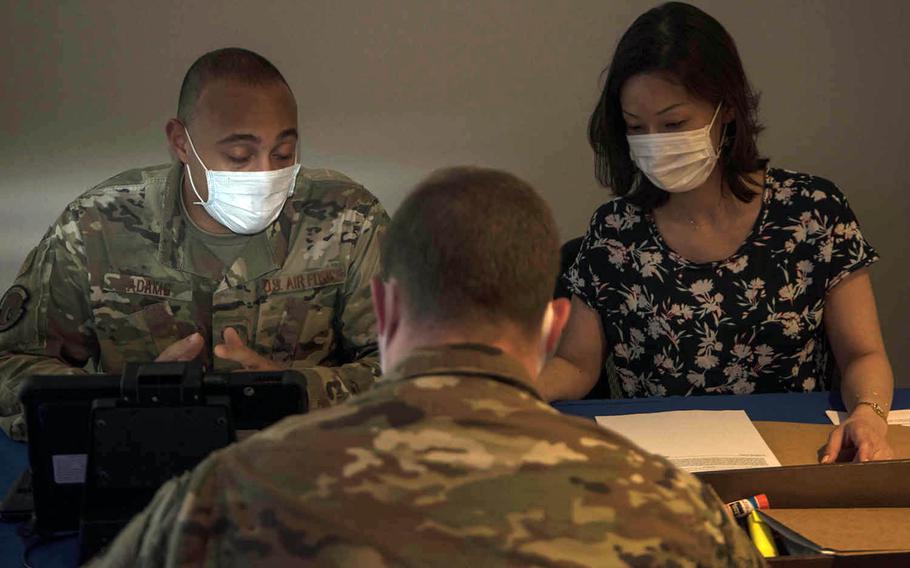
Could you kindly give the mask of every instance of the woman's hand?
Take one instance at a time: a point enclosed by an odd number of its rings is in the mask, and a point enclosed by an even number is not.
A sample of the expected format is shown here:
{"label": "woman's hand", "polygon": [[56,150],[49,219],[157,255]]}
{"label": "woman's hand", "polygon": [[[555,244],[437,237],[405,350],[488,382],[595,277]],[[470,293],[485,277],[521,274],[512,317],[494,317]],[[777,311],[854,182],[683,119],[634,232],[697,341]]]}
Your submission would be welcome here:
{"label": "woman's hand", "polygon": [[822,452],[821,463],[832,463],[836,461],[846,461],[863,462],[877,460],[886,460],[894,458],[894,452],[887,440],[888,424],[868,405],[864,404],[856,406],[849,417],[833,430],[829,437],[829,441]]}
{"label": "woman's hand", "polygon": [[885,460],[893,458],[893,451],[886,439],[888,424],[867,404],[857,404],[862,401],[875,402],[884,409],[890,409],[894,385],[893,376],[882,338],[868,268],[863,268],[845,278],[828,293],[824,308],[824,318],[827,336],[841,372],[841,396],[850,413],[847,419],[831,433],[828,443],[823,452],[821,462]]}

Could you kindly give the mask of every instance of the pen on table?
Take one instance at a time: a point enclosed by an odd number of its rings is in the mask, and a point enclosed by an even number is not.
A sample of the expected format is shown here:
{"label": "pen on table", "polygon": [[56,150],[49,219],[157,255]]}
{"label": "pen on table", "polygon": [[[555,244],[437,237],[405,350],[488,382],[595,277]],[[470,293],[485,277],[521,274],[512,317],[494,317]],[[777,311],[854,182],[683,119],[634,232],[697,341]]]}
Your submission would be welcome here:
{"label": "pen on table", "polygon": [[777,551],[771,531],[767,525],[760,518],[757,511],[753,510],[747,517],[747,522],[750,535],[755,546],[764,558],[768,558],[777,556]]}
{"label": "pen on table", "polygon": [[754,496],[725,504],[735,518],[743,518],[754,510],[761,510],[770,508],[769,500],[766,494],[759,494]]}

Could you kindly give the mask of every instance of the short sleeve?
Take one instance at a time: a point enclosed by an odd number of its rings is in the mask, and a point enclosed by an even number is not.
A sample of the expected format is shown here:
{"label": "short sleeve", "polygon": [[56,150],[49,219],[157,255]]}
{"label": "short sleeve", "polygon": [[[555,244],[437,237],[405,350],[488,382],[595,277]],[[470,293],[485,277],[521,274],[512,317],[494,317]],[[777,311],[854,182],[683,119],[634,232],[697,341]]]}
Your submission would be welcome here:
{"label": "short sleeve", "polygon": [[592,217],[588,230],[583,238],[577,254],[561,278],[563,286],[572,295],[578,296],[586,305],[599,312],[600,306],[597,300],[601,281],[598,273],[595,269],[591,258],[598,231],[597,229],[602,212],[598,210]]}
{"label": "short sleeve", "polygon": [[624,274],[635,269],[631,251],[635,244],[647,236],[643,234],[643,217],[640,209],[620,197],[601,206],[594,214],[575,260],[563,276],[563,282],[571,293],[577,296],[595,311],[603,312],[610,302],[611,290],[615,290],[624,279]]}
{"label": "short sleeve", "polygon": [[856,217],[844,195],[835,188],[830,195],[833,202],[828,236],[821,253],[824,258],[830,255],[828,274],[825,291],[829,291],[851,274],[874,263],[879,260],[879,255],[863,235]]}

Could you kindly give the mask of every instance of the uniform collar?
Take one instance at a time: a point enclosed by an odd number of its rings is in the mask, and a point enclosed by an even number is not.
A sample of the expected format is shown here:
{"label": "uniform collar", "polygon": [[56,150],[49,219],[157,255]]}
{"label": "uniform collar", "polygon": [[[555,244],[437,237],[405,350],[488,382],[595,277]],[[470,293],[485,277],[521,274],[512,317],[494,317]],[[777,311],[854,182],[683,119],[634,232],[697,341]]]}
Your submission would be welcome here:
{"label": "uniform collar", "polygon": [[295,211],[289,198],[278,220],[261,233],[250,236],[247,245],[232,266],[226,270],[219,260],[209,251],[198,248],[190,250],[187,228],[187,222],[181,210],[180,204],[185,166],[178,161],[170,170],[162,196],[161,210],[162,214],[159,247],[159,259],[161,263],[177,270],[218,281],[225,278],[232,287],[257,279],[282,267],[288,253]]}
{"label": "uniform collar", "polygon": [[483,344],[462,343],[415,349],[389,373],[384,376],[383,381],[406,380],[426,376],[438,375],[459,376],[477,376],[505,383],[527,392],[543,402],[543,398],[531,384],[531,379],[526,369],[517,360],[496,347]]}

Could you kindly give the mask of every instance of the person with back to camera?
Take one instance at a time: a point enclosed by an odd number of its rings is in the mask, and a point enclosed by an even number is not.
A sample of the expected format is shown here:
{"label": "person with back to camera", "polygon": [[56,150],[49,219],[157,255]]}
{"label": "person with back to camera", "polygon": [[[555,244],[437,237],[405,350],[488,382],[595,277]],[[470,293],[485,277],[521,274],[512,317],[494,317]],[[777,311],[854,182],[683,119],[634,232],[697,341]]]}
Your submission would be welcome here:
{"label": "person with back to camera", "polygon": [[145,511],[136,517],[92,567],[111,566],[479,566],[764,566],[763,559],[708,485],[589,420],[562,415],[545,402],[532,383],[556,344],[569,313],[569,301],[550,299],[559,264],[558,230],[547,204],[523,181],[502,171],[456,167],[438,172],[420,184],[396,211],[382,244],[381,275],[373,279],[372,292],[383,377],[371,390],[328,410],[289,418],[240,443],[210,455],[197,469],[165,484]]}
{"label": "person with back to camera", "polygon": [[576,260],[564,277],[573,295],[573,311],[557,355],[540,376],[540,388],[549,400],[581,398],[594,386],[606,356],[612,355],[623,397],[818,391],[833,388],[837,371],[848,418],[832,432],[820,459],[824,464],[851,454],[860,461],[891,458],[886,419],[893,395],[893,376],[880,331],[868,267],[880,257],[864,237],[843,193],[827,179],[768,166],[757,150],[757,96],[749,85],[733,39],[714,18],[693,6],[673,1],[643,13],[619,40],[602,94],[589,123],[589,138],[596,155],[598,179],[618,196],[596,210]]}

